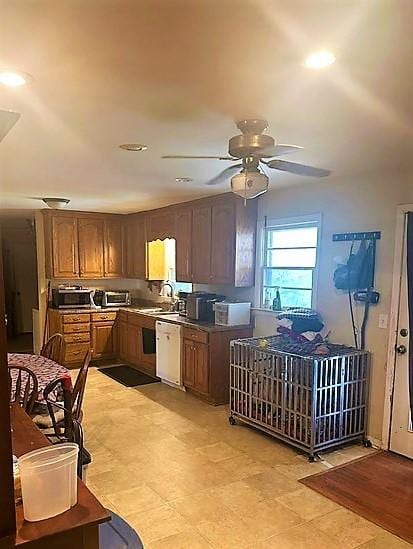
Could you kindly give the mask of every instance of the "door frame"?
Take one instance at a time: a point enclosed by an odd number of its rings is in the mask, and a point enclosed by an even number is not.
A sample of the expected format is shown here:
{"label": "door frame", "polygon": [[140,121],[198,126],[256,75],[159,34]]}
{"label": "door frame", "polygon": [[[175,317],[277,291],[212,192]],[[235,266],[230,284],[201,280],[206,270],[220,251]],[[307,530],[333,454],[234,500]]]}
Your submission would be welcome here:
{"label": "door frame", "polygon": [[405,214],[413,210],[413,204],[404,204],[397,207],[396,226],[393,269],[392,290],[389,330],[386,376],[384,408],[382,435],[382,448],[389,450],[390,446],[393,394],[394,390],[396,354],[395,350],[398,336],[399,305],[401,286],[403,253],[405,241]]}

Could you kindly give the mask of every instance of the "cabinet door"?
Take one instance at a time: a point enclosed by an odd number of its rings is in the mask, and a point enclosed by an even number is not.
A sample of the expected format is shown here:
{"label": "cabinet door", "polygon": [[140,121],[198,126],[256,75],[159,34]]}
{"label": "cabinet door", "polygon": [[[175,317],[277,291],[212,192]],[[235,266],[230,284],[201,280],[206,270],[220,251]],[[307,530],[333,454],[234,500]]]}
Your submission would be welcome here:
{"label": "cabinet door", "polygon": [[146,216],[146,232],[147,240],[150,241],[159,239],[163,240],[167,238],[175,238],[175,217],[173,212],[166,210],[167,211],[155,212],[153,213],[149,212]]}
{"label": "cabinet door", "polygon": [[194,347],[195,376],[195,389],[205,394],[209,393],[209,372],[208,349],[208,345],[202,343],[197,342],[193,343]]}
{"label": "cabinet door", "polygon": [[78,218],[79,250],[80,276],[87,278],[98,278],[103,277],[104,271],[104,222],[103,218],[86,218]]}
{"label": "cabinet door", "polygon": [[104,235],[104,277],[122,277],[123,273],[123,228],[121,219],[115,218],[107,218],[104,225],[105,230]]}
{"label": "cabinet door", "polygon": [[180,211],[176,215],[176,280],[179,282],[192,282],[191,256],[192,238],[191,239],[192,225],[192,211],[189,207]]}
{"label": "cabinet door", "polygon": [[111,358],[115,356],[116,352],[116,348],[115,327],[113,322],[104,322],[100,323],[92,323],[92,354],[93,358]]}
{"label": "cabinet door", "polygon": [[51,241],[53,270],[52,275],[55,278],[73,278],[79,276],[78,236],[78,227],[76,217],[53,215],[51,219]]}
{"label": "cabinet door", "polygon": [[212,214],[210,206],[198,206],[193,209],[192,238],[192,274],[194,283],[210,283],[211,275],[211,228]]}
{"label": "cabinet door", "polygon": [[233,202],[229,200],[214,204],[212,208],[212,226],[211,249],[211,278],[210,282],[214,284],[234,284],[235,250],[235,211]]}
{"label": "cabinet door", "polygon": [[194,353],[195,349],[194,344],[191,340],[183,339],[183,381],[184,385],[191,388],[195,388],[195,362]]}
{"label": "cabinet door", "polygon": [[128,334],[127,332],[128,326],[127,322],[121,321],[119,324],[119,355],[121,360],[128,360]]}
{"label": "cabinet door", "polygon": [[126,270],[128,278],[138,278],[144,280],[146,277],[146,246],[145,225],[144,216],[135,216],[128,219],[126,227]]}
{"label": "cabinet door", "polygon": [[135,365],[139,365],[140,357],[140,348],[141,332],[141,328],[132,324],[127,324],[127,355],[128,361]]}

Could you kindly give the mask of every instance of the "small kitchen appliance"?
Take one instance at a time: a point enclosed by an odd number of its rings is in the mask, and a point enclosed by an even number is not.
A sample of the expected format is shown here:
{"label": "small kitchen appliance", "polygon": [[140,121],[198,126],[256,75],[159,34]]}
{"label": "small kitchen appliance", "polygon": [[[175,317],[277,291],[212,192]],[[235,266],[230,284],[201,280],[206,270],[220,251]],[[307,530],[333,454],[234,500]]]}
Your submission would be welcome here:
{"label": "small kitchen appliance", "polygon": [[126,290],[120,291],[104,291],[102,301],[102,307],[108,307],[129,306],[131,303],[130,292]]}
{"label": "small kitchen appliance", "polygon": [[193,320],[214,323],[214,311],[213,307],[215,303],[225,300],[225,296],[217,294],[204,292],[194,292],[187,295],[187,318]]}
{"label": "small kitchen appliance", "polygon": [[181,316],[186,317],[187,315],[187,300],[189,293],[183,291],[179,291],[177,295],[177,300],[174,307],[175,311]]}
{"label": "small kitchen appliance", "polygon": [[215,324],[225,326],[246,325],[250,325],[250,318],[251,302],[225,302],[218,302],[214,304],[215,318]]}
{"label": "small kitchen appliance", "polygon": [[52,307],[55,309],[90,308],[95,306],[92,297],[94,291],[89,288],[85,288],[79,285],[60,285],[56,288],[52,288]]}

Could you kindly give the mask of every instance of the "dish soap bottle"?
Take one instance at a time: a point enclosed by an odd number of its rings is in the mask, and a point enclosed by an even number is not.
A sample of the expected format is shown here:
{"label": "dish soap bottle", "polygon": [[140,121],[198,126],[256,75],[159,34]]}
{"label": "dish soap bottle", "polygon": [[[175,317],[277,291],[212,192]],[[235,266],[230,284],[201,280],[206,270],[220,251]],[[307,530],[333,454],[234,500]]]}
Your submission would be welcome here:
{"label": "dish soap bottle", "polygon": [[281,311],[282,307],[281,306],[281,299],[279,289],[279,287],[277,287],[276,290],[276,294],[273,300],[272,307],[273,310],[276,311]]}

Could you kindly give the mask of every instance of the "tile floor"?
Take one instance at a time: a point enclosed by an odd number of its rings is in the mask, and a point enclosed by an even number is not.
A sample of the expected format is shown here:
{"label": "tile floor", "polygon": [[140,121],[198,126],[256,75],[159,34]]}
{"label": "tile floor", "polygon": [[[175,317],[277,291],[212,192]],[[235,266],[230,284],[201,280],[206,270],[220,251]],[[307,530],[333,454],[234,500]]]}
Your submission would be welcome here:
{"label": "tile floor", "polygon": [[410,545],[298,483],[299,478],[358,457],[370,451],[356,445],[325,455],[325,461],[311,464],[299,452],[243,425],[229,426],[227,408],[210,406],[188,394],[159,383],[133,388],[126,388],[91,368],[86,392],[84,423],[87,448],[94,459],[87,472],[87,484],[105,506],[119,513],[137,530],[147,549],[229,549],[233,548],[320,549],[401,549]]}

